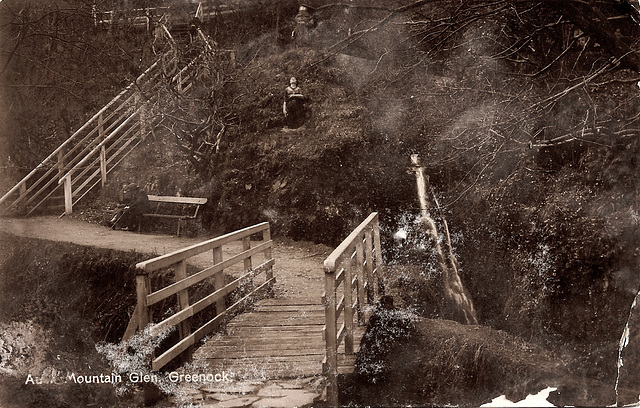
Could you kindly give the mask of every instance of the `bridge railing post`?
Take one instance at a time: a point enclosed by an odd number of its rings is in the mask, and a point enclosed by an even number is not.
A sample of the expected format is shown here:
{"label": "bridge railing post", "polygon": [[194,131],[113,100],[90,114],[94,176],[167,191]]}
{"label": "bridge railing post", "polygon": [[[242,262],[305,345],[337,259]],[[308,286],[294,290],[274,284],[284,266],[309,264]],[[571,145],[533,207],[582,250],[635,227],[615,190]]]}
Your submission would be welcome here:
{"label": "bridge railing post", "polygon": [[373,239],[374,235],[373,228],[367,228],[365,232],[365,250],[364,281],[364,285],[367,304],[372,304],[375,300],[373,276]]}
{"label": "bridge railing post", "polygon": [[148,274],[143,270],[137,270],[136,281],[136,286],[137,306],[136,304],[137,322],[138,330],[142,332],[152,319],[149,307],[147,305],[147,296],[150,292],[150,280]]}
{"label": "bridge railing post", "polygon": [[364,277],[364,244],[363,240],[365,235],[364,231],[356,240],[356,271],[358,279],[358,284],[356,288],[357,294],[357,306],[358,323],[361,325],[365,324],[363,310],[366,303],[364,293],[364,285],[366,281]]}
{"label": "bridge railing post", "polygon": [[[343,315],[345,335],[344,334],[345,352],[346,355],[353,355],[353,318],[354,314],[353,305],[353,287],[352,287],[354,272],[353,274],[354,268],[353,266],[354,260],[351,256],[347,256],[344,262],[344,277],[343,281],[344,311]],[[357,280],[359,279],[357,273],[355,273],[356,279],[356,289],[360,283]],[[336,348],[340,345],[337,343]],[[337,294],[339,292],[336,287]]]}
{"label": "bridge railing post", "polygon": [[[250,272],[252,268],[252,260],[251,255],[243,260],[244,266],[244,270],[245,274]],[[250,235],[242,239],[242,247],[243,251],[247,251],[251,249],[251,244]],[[249,291],[253,290],[254,286],[254,282],[253,277],[250,277],[246,289]]]}
{"label": "bridge railing post", "polygon": [[[188,288],[186,288],[177,293],[178,306],[180,310],[184,310],[189,308],[189,301]],[[187,278],[186,265],[185,260],[182,260],[175,265],[175,282],[179,282],[183,279]],[[179,327],[180,337],[181,340],[191,335],[191,319],[186,319],[181,323]],[[194,348],[190,346],[188,353],[190,354]]]}
{"label": "bridge railing post", "polygon": [[[267,242],[271,240],[270,226],[262,231],[262,238],[263,242]],[[265,278],[267,282],[272,279],[274,275],[273,272],[273,267],[269,267],[265,274]],[[264,252],[264,256],[265,260],[271,259],[272,255],[272,248],[268,247]],[[267,289],[267,295],[272,298],[273,295],[273,284],[270,284]]]}
{"label": "bridge railing post", "polygon": [[[175,265],[175,269],[174,273],[175,279],[175,283],[187,277],[186,268],[186,264],[184,260],[182,260]],[[180,310],[183,310],[189,307],[189,298],[188,291],[185,289],[177,293],[177,299]],[[187,319],[181,325],[180,329],[181,333],[181,339],[189,335],[191,331],[191,327]]]}
{"label": "bridge railing post", "polygon": [[337,341],[336,337],[337,333],[336,310],[336,298],[335,275],[335,271],[329,269],[325,269],[325,295],[324,299],[325,307],[325,333],[326,351],[325,374],[327,378],[327,402],[329,406],[338,407],[338,402]]}
{"label": "bridge railing post", "polygon": [[375,261],[374,274],[373,278],[375,281],[375,299],[378,299],[385,294],[385,290],[383,278],[383,261],[381,249],[380,238],[379,226],[378,221],[378,215],[377,213],[373,223],[373,235],[375,254]]}
{"label": "bridge railing post", "polygon": [[[215,275],[214,280],[214,284],[215,290],[220,290],[225,286],[224,275],[223,271],[221,271]],[[223,260],[223,254],[221,245],[213,248],[213,264],[215,265],[221,263]],[[220,315],[222,313],[226,310],[226,306],[225,299],[222,297],[216,301],[216,315]]]}

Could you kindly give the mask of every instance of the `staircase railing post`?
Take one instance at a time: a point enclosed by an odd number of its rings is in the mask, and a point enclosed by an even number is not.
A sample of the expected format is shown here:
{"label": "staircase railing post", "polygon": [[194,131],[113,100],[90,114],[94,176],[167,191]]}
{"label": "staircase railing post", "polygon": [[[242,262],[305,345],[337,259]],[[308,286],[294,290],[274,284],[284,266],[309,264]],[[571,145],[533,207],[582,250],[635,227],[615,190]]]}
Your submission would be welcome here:
{"label": "staircase railing post", "polygon": [[327,380],[327,401],[329,406],[338,407],[338,397],[337,346],[336,298],[335,277],[335,271],[329,269],[325,269],[325,326],[326,348],[326,364],[325,368]]}
{"label": "staircase railing post", "polygon": [[64,172],[63,152],[60,150],[57,155],[57,163],[58,175],[58,179],[59,179],[63,176]]}
{"label": "staircase railing post", "polygon": [[101,187],[104,188],[107,181],[107,169],[106,154],[106,150],[104,144],[102,147],[101,145],[100,156],[100,161],[101,183]]}
{"label": "staircase railing post", "polygon": [[70,215],[68,214],[72,214],[72,180],[71,175],[72,174],[68,173],[64,180],[64,190],[65,210],[65,214]]}
{"label": "staircase railing post", "polygon": [[20,199],[22,199],[26,193],[26,181],[23,180],[19,185],[19,195]]}
{"label": "staircase railing post", "polygon": [[138,114],[139,118],[139,128],[138,133],[140,137],[141,138],[142,138],[146,135],[147,131],[147,113],[146,104],[143,104],[140,109]]}
{"label": "staircase railing post", "polygon": [[98,130],[99,139],[100,141],[104,140],[104,132],[103,117],[102,112],[98,117],[97,122],[98,120],[98,126],[97,124]]}
{"label": "staircase railing post", "polygon": [[173,56],[172,63],[173,65],[172,72],[175,72],[179,70],[178,63],[178,52],[175,41],[174,42],[173,37],[171,37],[173,50]]}

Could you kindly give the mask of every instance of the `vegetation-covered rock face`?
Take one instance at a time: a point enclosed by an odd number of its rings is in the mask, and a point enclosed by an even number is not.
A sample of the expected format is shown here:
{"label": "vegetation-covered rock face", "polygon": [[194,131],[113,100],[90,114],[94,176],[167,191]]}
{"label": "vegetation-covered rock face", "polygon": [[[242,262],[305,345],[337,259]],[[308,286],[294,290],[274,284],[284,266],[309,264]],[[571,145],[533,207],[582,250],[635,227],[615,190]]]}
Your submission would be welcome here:
{"label": "vegetation-covered rock face", "polygon": [[[400,311],[386,311],[366,331],[356,363],[356,375],[345,380],[341,391],[341,404],[348,405],[403,406],[433,404],[437,406],[451,405],[477,407],[502,394],[511,401],[519,401],[548,387],[552,387],[548,401],[557,406],[577,405],[586,406],[604,405],[616,399],[613,384],[575,372],[550,352],[517,336],[485,327],[463,325],[447,320],[426,319]],[[637,398],[630,388],[619,388],[620,399]],[[383,320],[387,325],[378,325]],[[368,341],[377,338],[378,342]]]}
{"label": "vegetation-covered rock face", "polygon": [[[2,355],[0,370],[3,374],[0,383],[0,400],[8,407],[44,406],[63,407],[98,403],[110,407],[125,403],[125,398],[119,401],[112,384],[75,384],[68,375],[90,375],[96,372],[110,373],[111,369],[95,348],[96,342],[120,342],[128,323],[129,315],[135,305],[135,273],[129,267],[145,258],[142,254],[91,249],[70,244],[31,240],[2,235],[0,239],[0,251],[3,261],[0,271],[2,297],[0,301],[0,348]],[[34,382],[27,382],[30,374]]]}
{"label": "vegetation-covered rock face", "polygon": [[[113,373],[125,378],[132,373],[150,373],[149,360],[153,354],[158,355],[176,343],[178,332],[171,329],[158,336],[152,336],[147,332],[138,332],[124,342],[123,338],[136,304],[136,263],[149,259],[153,255],[82,246],[69,243],[22,238],[0,233],[0,293],[0,400],[5,407],[34,407],[41,406],[62,407],[98,404],[106,407],[143,406],[139,384],[127,381],[120,383],[79,383],[73,378]],[[175,273],[171,267],[151,273],[150,281],[154,291],[175,281]],[[197,302],[214,291],[213,283],[202,282],[189,289],[190,300]],[[153,306],[154,316],[165,316],[175,308],[175,298],[169,298]],[[201,325],[215,316],[215,310],[207,310],[194,317],[194,325]],[[241,288],[230,294],[226,301],[231,305],[243,296]],[[175,392],[164,380],[165,393]],[[178,358],[167,367],[171,369],[181,362]],[[233,278],[225,276],[228,282]]]}
{"label": "vegetation-covered rock face", "polygon": [[[578,373],[611,381],[615,376],[615,347],[640,280],[638,276],[638,137],[639,103],[636,11],[625,2],[505,2],[475,1],[354,2],[345,5],[311,4],[315,21],[305,41],[291,37],[293,11],[284,11],[279,21],[241,40],[219,42],[236,48],[236,66],[221,57],[207,61],[209,74],[170,112],[177,121],[159,130],[145,151],[161,165],[150,171],[133,159],[124,167],[157,193],[205,196],[210,200],[202,215],[205,228],[228,231],[261,220],[271,220],[276,233],[335,245],[371,211],[381,212],[385,257],[395,273],[387,277],[389,287],[403,303],[425,317],[445,317],[437,307],[438,277],[428,243],[415,220],[419,210],[414,177],[410,170],[409,154],[419,153],[441,208],[434,216],[448,221],[463,280],[474,301],[480,323],[564,350]],[[286,129],[282,113],[284,89],[294,75],[307,98],[308,120],[298,129]],[[402,244],[392,239],[399,229],[407,234]],[[217,41],[222,32],[209,27],[207,32]]]}
{"label": "vegetation-covered rock face", "polygon": [[[370,211],[381,211],[387,242],[387,258],[393,262],[418,264],[424,272],[433,263],[428,253],[420,254],[420,235],[413,220],[418,204],[408,154],[419,153],[425,162],[432,187],[453,232],[462,273],[482,321],[529,336],[589,344],[615,341],[639,281],[631,271],[636,263],[636,184],[638,145],[636,127],[638,90],[629,64],[609,60],[618,55],[600,45],[573,21],[565,9],[546,6],[530,9],[506,9],[478,1],[478,5],[423,5],[401,9],[374,10],[365,6],[322,8],[308,44],[266,55],[257,52],[216,94],[216,102],[228,100],[236,121],[226,129],[218,152],[211,155],[200,174],[206,174],[212,204],[204,220],[230,229],[265,218],[273,222],[278,232],[300,239],[312,239],[335,244]],[[310,119],[297,130],[284,129],[280,107],[288,77],[296,76],[309,100]],[[400,227],[408,229],[414,246],[393,247],[390,237]],[[351,36],[336,42],[337,30],[352,27]],[[364,55],[362,49],[378,52],[382,43],[388,51]],[[320,53],[316,44],[330,45]]]}

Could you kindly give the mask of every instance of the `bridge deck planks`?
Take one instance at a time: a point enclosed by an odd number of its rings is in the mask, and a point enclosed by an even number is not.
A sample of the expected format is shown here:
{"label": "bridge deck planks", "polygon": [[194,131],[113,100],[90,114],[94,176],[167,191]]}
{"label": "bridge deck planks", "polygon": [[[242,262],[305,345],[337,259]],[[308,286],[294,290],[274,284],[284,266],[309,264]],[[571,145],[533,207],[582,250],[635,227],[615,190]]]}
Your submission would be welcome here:
{"label": "bridge deck planks", "polygon": [[[251,311],[237,316],[227,324],[226,331],[211,338],[195,352],[194,359],[205,361],[213,372],[230,372],[238,379],[268,379],[291,378],[322,375],[322,362],[325,356],[325,344],[323,338],[323,329],[325,321],[324,307],[314,300],[301,298],[277,298],[263,300],[256,303]],[[352,372],[354,357],[344,356],[339,359],[342,363],[341,372]],[[359,341],[364,331],[364,327],[356,326],[354,336],[354,349],[358,350]],[[339,353],[344,353],[344,346],[340,346]]]}

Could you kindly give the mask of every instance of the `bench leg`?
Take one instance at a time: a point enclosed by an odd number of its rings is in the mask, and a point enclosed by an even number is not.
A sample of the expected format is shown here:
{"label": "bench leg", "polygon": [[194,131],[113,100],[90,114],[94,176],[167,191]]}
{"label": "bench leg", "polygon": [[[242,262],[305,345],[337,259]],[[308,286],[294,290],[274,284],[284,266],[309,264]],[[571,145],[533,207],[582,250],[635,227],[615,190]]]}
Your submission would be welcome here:
{"label": "bench leg", "polygon": [[180,232],[182,219],[179,218],[178,221],[177,234],[178,238],[180,236]]}

